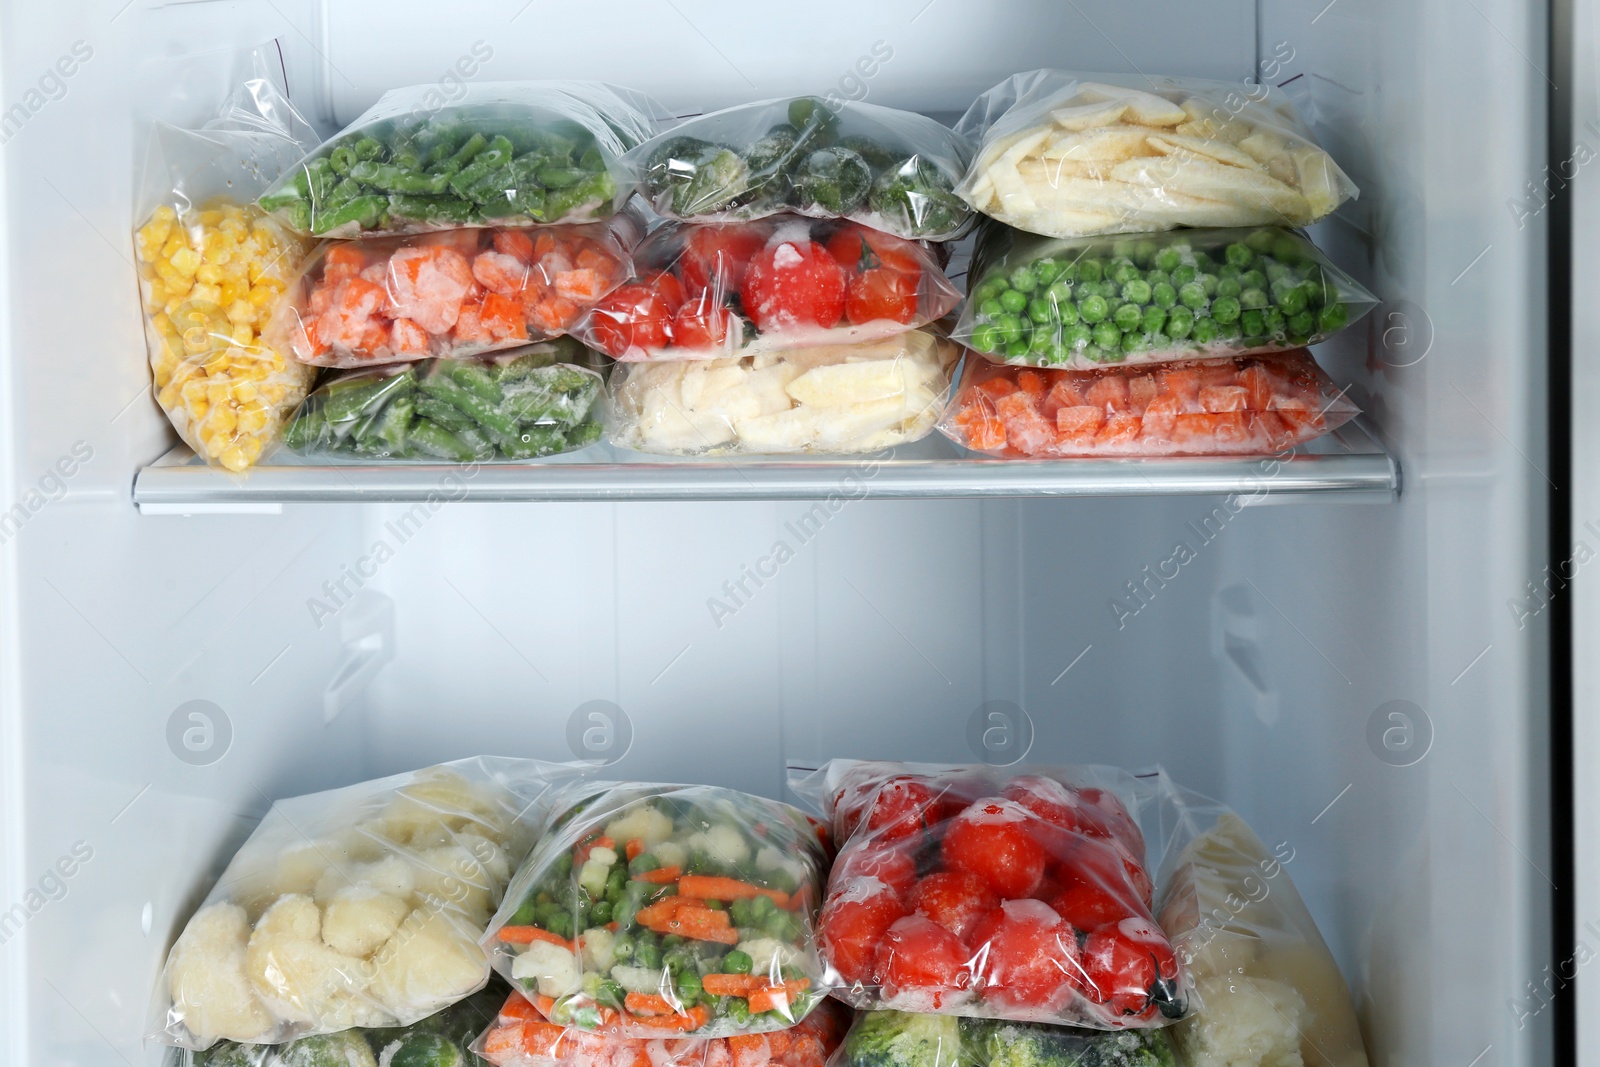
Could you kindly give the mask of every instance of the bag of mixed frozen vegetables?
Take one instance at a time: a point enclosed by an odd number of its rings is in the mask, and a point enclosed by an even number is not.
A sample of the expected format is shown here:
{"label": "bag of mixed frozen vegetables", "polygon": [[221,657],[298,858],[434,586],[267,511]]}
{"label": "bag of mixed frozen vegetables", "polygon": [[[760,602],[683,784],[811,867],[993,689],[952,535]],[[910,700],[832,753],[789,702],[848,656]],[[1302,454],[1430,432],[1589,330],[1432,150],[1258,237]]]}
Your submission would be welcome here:
{"label": "bag of mixed frozen vegetables", "polygon": [[638,278],[601,299],[574,332],[592,346],[626,363],[726,358],[803,345],[852,343],[890,336],[935,321],[953,309],[961,297],[926,246],[846,221],[781,216],[748,223],[704,224],[668,223],[656,229],[637,247],[634,257]]}
{"label": "bag of mixed frozen vegetables", "polygon": [[930,433],[944,410],[959,347],[928,330],[915,330],[877,341],[846,345],[824,345],[772,351],[739,359],[623,365],[614,370],[612,443],[642,451],[675,454],[779,453],[867,453],[918,440]]}
{"label": "bag of mixed frozen vegetables", "polygon": [[1282,228],[1187,230],[1130,238],[1059,239],[1036,236],[991,221],[981,230],[970,276],[975,281],[953,336],[992,360],[1015,365],[1087,369],[1110,363],[1147,363],[1279,351],[1322,341],[1365,314],[1377,303],[1373,295],[1332,264],[1303,235]]}
{"label": "bag of mixed frozen vegetables", "polygon": [[[1171,1029],[1103,1030],[884,1009],[860,1013],[828,1067],[1176,1067]],[[1240,1061],[1228,1067],[1261,1067],[1274,1061]]]}
{"label": "bag of mixed frozen vegetables", "polygon": [[824,807],[840,846],[821,913],[819,939],[832,992],[858,1007],[1118,1029],[1161,1027],[1190,1011],[1191,983],[1174,943],[1154,918],[1157,900],[1149,859],[1164,857],[1174,844],[1170,786],[1158,772],[1138,777],[1110,767],[1086,766],[1016,773],[983,765],[946,766],[836,760],[791,787]]}
{"label": "bag of mixed frozen vegetables", "polygon": [[955,398],[938,429],[954,442],[971,450],[1005,458],[1268,455],[1309,441],[1348,422],[1359,412],[1304,349],[1275,354],[1152,366],[1119,366],[1090,371],[1016,368],[968,359]]}
{"label": "bag of mixed frozen vegetables", "polygon": [[959,237],[971,222],[972,210],[953,191],[973,157],[971,142],[927,116],[866,103],[844,102],[835,110],[814,97],[749,103],[687,120],[628,153],[645,195],[658,215],[699,222],[752,220],[788,211],[817,218],[848,218],[900,237],[943,241]]}
{"label": "bag of mixed frozen vegetables", "polygon": [[310,126],[291,108],[259,53],[252,55],[254,72],[222,105],[214,118],[197,130],[155,123],[137,186],[134,242],[155,398],[186,445],[208,463],[236,472],[252,467],[305,394],[314,373],[262,335],[306,248],[304,242],[267,217],[250,201],[263,185],[292,165],[306,150]]}
{"label": "bag of mixed frozen vegetables", "polygon": [[447,461],[528,460],[583,448],[601,438],[605,420],[604,381],[594,356],[568,337],[478,359],[434,360],[338,373],[318,386],[285,431],[284,442],[293,452],[322,456],[348,455],[365,459]]}
{"label": "bag of mixed frozen vegetables", "polygon": [[546,793],[578,771],[531,760],[478,757],[276,803],[234,857],[170,951],[164,972],[156,1028],[163,1043],[202,1050],[220,1039],[269,1044],[356,1027],[409,1026],[484,987],[491,969],[478,942],[516,863],[542,825]]}
{"label": "bag of mixed frozen vegetables", "polygon": [[298,233],[330,237],[427,232],[464,226],[522,226],[599,220],[621,208],[635,188],[622,154],[653,135],[661,108],[643,94],[598,82],[534,81],[473,84],[459,101],[439,107],[425,99],[437,94],[434,86],[395,88],[266,191],[259,204]]}
{"label": "bag of mixed frozen vegetables", "polygon": [[279,1045],[220,1042],[203,1051],[176,1049],[170,1060],[171,1067],[480,1067],[481,1062],[470,1048],[476,1036],[496,1019],[496,1012],[507,992],[502,984],[495,980],[478,993],[408,1026],[352,1029],[304,1037]]}
{"label": "bag of mixed frozen vegetables", "polygon": [[783,1029],[803,1019],[825,994],[812,930],[827,860],[817,825],[797,810],[777,802],[713,786],[590,784],[564,795],[572,801],[519,869],[482,942],[496,969],[537,1003],[552,1024],[631,1037],[726,1037]]}
{"label": "bag of mixed frozen vegetables", "polygon": [[494,1067],[825,1067],[848,1023],[849,1011],[836,1001],[825,999],[795,1026],[760,1034],[747,1034],[721,1038],[673,1037],[627,1037],[616,1033],[614,1027],[594,1032],[550,1022],[537,1005],[514,991],[500,1010],[499,1016],[472,1046],[474,1052]]}
{"label": "bag of mixed frozen vegetables", "polygon": [[526,230],[471,228],[407,236],[324,243],[312,256],[272,318],[268,335],[274,344],[305,364],[349,368],[435,357],[458,358],[563,335],[600,299],[632,275],[631,250],[643,233],[643,220],[636,211],[625,210],[603,222]]}
{"label": "bag of mixed frozen vegetables", "polygon": [[1268,86],[1133,75],[1082,75],[1053,69],[1018,73],[981,95],[956,125],[956,131],[981,143],[975,159],[955,191],[977,210],[1026,231],[1059,237],[1165,230],[1183,226],[1309,225],[1357,194],[1357,188],[1317,142],[1280,90]]}
{"label": "bag of mixed frozen vegetables", "polygon": [[1180,792],[1180,809],[1198,835],[1177,855],[1178,885],[1161,911],[1161,923],[1182,937],[1184,958],[1207,1009],[1171,1031],[1186,1067],[1233,1067],[1240,1064],[1302,1064],[1311,1067],[1366,1067],[1367,1058],[1347,985],[1289,875],[1295,851],[1286,841],[1269,850],[1239,817],[1221,805],[1188,792]]}

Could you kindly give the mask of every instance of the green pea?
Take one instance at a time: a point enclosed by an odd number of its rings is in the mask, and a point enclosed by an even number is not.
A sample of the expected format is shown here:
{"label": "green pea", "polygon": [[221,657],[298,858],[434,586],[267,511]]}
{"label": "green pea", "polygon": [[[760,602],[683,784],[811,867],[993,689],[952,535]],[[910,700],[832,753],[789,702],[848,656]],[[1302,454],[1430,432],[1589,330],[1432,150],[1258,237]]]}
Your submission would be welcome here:
{"label": "green pea", "polygon": [[1301,263],[1304,259],[1301,242],[1289,234],[1280,232],[1274,235],[1271,253],[1274,258],[1292,267]]}
{"label": "green pea", "polygon": [[1243,272],[1236,266],[1230,263],[1222,266],[1216,273],[1220,279],[1227,279],[1238,280],[1241,276]]}
{"label": "green pea", "polygon": [[1168,316],[1166,330],[1169,336],[1180,339],[1186,338],[1190,335],[1195,323],[1195,315],[1191,308],[1180,306],[1172,309]]}
{"label": "green pea", "polygon": [[1062,340],[1063,344],[1074,351],[1081,350],[1092,341],[1092,330],[1087,324],[1078,323],[1065,328],[1062,333]]}
{"label": "green pea", "polygon": [[1269,306],[1269,300],[1265,292],[1258,288],[1246,288],[1237,296],[1242,307],[1248,309],[1261,309]]}
{"label": "green pea", "polygon": [[997,298],[1006,287],[1002,279],[994,277],[989,277],[976,288],[971,295],[975,303]]}
{"label": "green pea", "polygon": [[1055,302],[1048,299],[1037,297],[1030,301],[1027,307],[1028,316],[1034,322],[1040,324],[1048,323],[1058,318]]}
{"label": "green pea", "polygon": [[1120,346],[1121,332],[1114,324],[1107,322],[1101,322],[1092,329],[1092,336],[1094,343],[1104,348],[1110,349]]}
{"label": "green pea", "polygon": [[1150,266],[1158,252],[1158,246],[1155,241],[1146,239],[1136,241],[1132,257],[1139,266],[1146,268]]}
{"label": "green pea", "polygon": [[1152,286],[1152,302],[1158,307],[1166,309],[1174,306],[1178,300],[1177,291],[1170,283],[1162,282]]}
{"label": "green pea", "polygon": [[982,300],[978,305],[978,315],[982,318],[991,320],[1004,313],[1004,307],[998,299],[992,297]]}
{"label": "green pea", "polygon": [[1171,338],[1163,332],[1157,332],[1150,335],[1149,339],[1150,349],[1154,351],[1164,351],[1174,347]]}
{"label": "green pea", "polygon": [[1119,238],[1113,241],[1112,254],[1114,258],[1127,260],[1131,262],[1135,249],[1135,241],[1131,238]]}
{"label": "green pea", "polygon": [[1200,273],[1194,265],[1184,264],[1171,272],[1173,285],[1180,287],[1194,281]]}
{"label": "green pea", "polygon": [[1079,261],[1077,265],[1077,277],[1079,281],[1088,282],[1099,282],[1102,278],[1104,267],[1099,259],[1092,257],[1088,257]]}
{"label": "green pea", "polygon": [[1141,277],[1140,269],[1130,261],[1125,260],[1115,264],[1110,276],[1111,281],[1120,286]]}
{"label": "green pea", "polygon": [[1004,311],[1012,313],[1020,313],[1027,307],[1028,299],[1026,293],[1018,289],[1006,289],[999,298],[999,303]]}
{"label": "green pea", "polygon": [[1200,273],[1215,273],[1217,265],[1215,260],[1210,256],[1203,252],[1196,252],[1194,256],[1194,261]]}
{"label": "green pea", "polygon": [[1269,285],[1275,287],[1277,283],[1293,278],[1293,272],[1286,266],[1274,260],[1269,260],[1265,272]]}
{"label": "green pea", "polygon": [[993,353],[1003,342],[1002,332],[994,324],[985,324],[979,326],[972,331],[969,343],[976,350],[983,353]]}
{"label": "green pea", "polygon": [[1276,338],[1284,335],[1286,323],[1286,318],[1278,308],[1269,307],[1262,312],[1263,318],[1263,331],[1266,335]]}
{"label": "green pea", "polygon": [[1286,316],[1292,317],[1305,311],[1307,306],[1307,295],[1298,287],[1284,287],[1275,290],[1276,302],[1278,306]]}
{"label": "green pea", "polygon": [[1347,306],[1342,303],[1334,302],[1326,305],[1319,311],[1317,320],[1318,332],[1325,334],[1330,334],[1339,330],[1349,323],[1349,315]]}
{"label": "green pea", "polygon": [[1095,294],[1079,302],[1078,309],[1081,319],[1091,325],[1103,322],[1111,311],[1107,301],[1099,295]]}
{"label": "green pea", "polygon": [[1008,279],[1010,286],[1015,290],[1025,293],[1031,292],[1038,287],[1039,280],[1028,266],[1022,266],[1014,269]]}
{"label": "green pea", "polygon": [[1142,310],[1139,305],[1131,303],[1124,303],[1117,308],[1112,316],[1112,320],[1120,330],[1127,331],[1137,330],[1142,319]]}
{"label": "green pea", "polygon": [[1103,347],[1095,344],[1089,344],[1079,353],[1080,357],[1088,361],[1099,363],[1105,360],[1105,351]]}
{"label": "green pea", "polygon": [[1080,316],[1077,305],[1069,301],[1060,302],[1056,305],[1059,319],[1062,324],[1070,326],[1078,322]]}
{"label": "green pea", "polygon": [[1242,270],[1250,266],[1255,258],[1255,252],[1245,243],[1232,243],[1227,246],[1224,253],[1227,263]]}
{"label": "green pea", "polygon": [[1212,297],[1217,293],[1219,284],[1219,279],[1217,275],[1207,273],[1203,273],[1196,278],[1208,298]]}
{"label": "green pea", "polygon": [[1247,236],[1244,242],[1248,247],[1257,252],[1267,252],[1272,248],[1277,236],[1276,232],[1269,228],[1262,228],[1254,231]]}
{"label": "green pea", "polygon": [[1039,287],[1047,287],[1058,277],[1062,269],[1060,264],[1052,258],[1046,257],[1036,261],[1031,267]]}
{"label": "green pea", "polygon": [[1235,341],[1243,336],[1243,332],[1239,320],[1226,323],[1218,322],[1218,339],[1226,341]]}
{"label": "green pea", "polygon": [[1159,307],[1152,306],[1145,308],[1141,323],[1141,329],[1146,333],[1151,334],[1159,332],[1163,329],[1167,318],[1167,313]]}
{"label": "green pea", "polygon": [[1194,341],[1201,346],[1209,345],[1215,342],[1218,336],[1218,326],[1214,319],[1207,316],[1202,316],[1197,318],[1191,331]]}
{"label": "green pea", "polygon": [[1122,352],[1130,354],[1146,350],[1149,346],[1148,337],[1142,333],[1128,333],[1122,337]]}
{"label": "green pea", "polygon": [[1258,337],[1265,333],[1263,314],[1260,310],[1249,309],[1242,312],[1240,318],[1240,324],[1243,334],[1249,337]]}
{"label": "green pea", "polygon": [[1256,288],[1267,289],[1268,281],[1265,274],[1260,269],[1251,269],[1244,272],[1239,279],[1241,286],[1245,289]]}
{"label": "green pea", "polygon": [[1072,299],[1073,295],[1073,283],[1058,279],[1046,291],[1047,295],[1059,304],[1064,303]]}
{"label": "green pea", "polygon": [[1213,302],[1210,310],[1211,316],[1218,324],[1226,324],[1236,322],[1241,314],[1240,302],[1235,296],[1220,296]]}
{"label": "green pea", "polygon": [[1144,280],[1153,287],[1159,284],[1170,284],[1171,278],[1168,272],[1160,270],[1153,270],[1146,273]]}
{"label": "green pea", "polygon": [[746,952],[736,949],[729,952],[723,957],[722,968],[724,973],[737,974],[749,974],[753,965],[752,957]]}
{"label": "green pea", "polygon": [[1159,251],[1154,259],[1155,264],[1160,270],[1170,272],[1178,269],[1181,264],[1181,256],[1177,249],[1170,246]]}
{"label": "green pea", "polygon": [[1307,293],[1308,307],[1320,307],[1336,298],[1336,293],[1319,277],[1314,279],[1301,282],[1298,288]]}
{"label": "green pea", "polygon": [[1071,363],[1075,356],[1074,350],[1066,344],[1057,342],[1051,345],[1049,349],[1045,354],[1045,363],[1050,366],[1065,366]]}
{"label": "green pea", "polygon": [[1049,350],[1055,342],[1055,330],[1041,327],[1034,330],[1029,342],[1030,352],[1041,355]]}
{"label": "green pea", "polygon": [[1146,280],[1135,278],[1122,284],[1120,293],[1123,300],[1139,305],[1148,304],[1152,297],[1152,287]]}
{"label": "green pea", "polygon": [[1078,263],[1074,261],[1059,263],[1059,271],[1055,280],[1058,282],[1064,282],[1070,284],[1078,280]]}
{"label": "green pea", "polygon": [[1029,345],[1027,341],[1021,340],[1008,342],[1005,348],[1005,355],[1008,360],[1017,360],[1022,359],[1028,355],[1029,349]]}
{"label": "green pea", "polygon": [[1178,298],[1183,305],[1191,309],[1201,309],[1207,302],[1208,296],[1202,283],[1198,281],[1192,281],[1183,285],[1178,291]]}
{"label": "green pea", "polygon": [[1003,314],[995,320],[994,324],[998,329],[1003,340],[1008,345],[1018,340],[1022,335],[1022,323],[1016,314]]}
{"label": "green pea", "polygon": [[1243,290],[1237,278],[1221,278],[1218,283],[1215,296],[1237,298]]}

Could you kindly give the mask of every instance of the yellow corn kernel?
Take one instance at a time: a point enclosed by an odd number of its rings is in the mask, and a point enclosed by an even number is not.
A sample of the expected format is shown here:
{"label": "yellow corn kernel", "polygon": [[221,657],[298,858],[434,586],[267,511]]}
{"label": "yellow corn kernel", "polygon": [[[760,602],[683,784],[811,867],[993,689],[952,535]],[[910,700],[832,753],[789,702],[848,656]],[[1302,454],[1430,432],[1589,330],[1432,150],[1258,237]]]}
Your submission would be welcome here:
{"label": "yellow corn kernel", "polygon": [[170,259],[171,266],[183,277],[194,277],[202,261],[200,254],[185,246],[174,253]]}
{"label": "yellow corn kernel", "polygon": [[161,248],[160,254],[164,259],[169,259],[180,251],[188,248],[183,231],[175,229],[167,238]]}
{"label": "yellow corn kernel", "polygon": [[249,289],[248,299],[252,306],[258,310],[264,311],[274,303],[278,294],[268,285],[256,284]]}
{"label": "yellow corn kernel", "polygon": [[200,225],[214,227],[220,224],[224,219],[224,211],[214,209],[210,210],[201,211],[198,216],[198,221]]}
{"label": "yellow corn kernel", "polygon": [[206,400],[213,405],[219,404],[227,400],[227,386],[223,383],[212,380],[206,384]]}
{"label": "yellow corn kernel", "polygon": [[231,433],[237,427],[237,416],[235,411],[232,407],[225,404],[217,404],[212,410],[206,425],[215,433]]}
{"label": "yellow corn kernel", "polygon": [[254,381],[245,380],[235,383],[230,390],[230,396],[234,401],[244,404],[255,399],[258,394],[258,387]]}
{"label": "yellow corn kernel", "polygon": [[159,307],[164,306],[171,297],[171,292],[163,282],[158,279],[151,281],[147,301],[150,305]]}
{"label": "yellow corn kernel", "polygon": [[266,427],[267,417],[265,411],[258,407],[251,410],[242,411],[238,418],[238,428],[241,433],[252,434],[261,432]]}
{"label": "yellow corn kernel", "polygon": [[276,382],[270,381],[261,386],[261,394],[265,401],[271,404],[276,404],[282,401],[286,395],[287,390],[283,384]]}
{"label": "yellow corn kernel", "polygon": [[223,277],[221,269],[212,263],[202,263],[195,271],[196,280],[207,285],[217,285],[221,282]]}
{"label": "yellow corn kernel", "polygon": [[181,398],[181,391],[174,382],[161,386],[157,397],[159,405],[165,410],[170,410],[177,406]]}
{"label": "yellow corn kernel", "polygon": [[253,326],[246,322],[237,322],[233,328],[231,338],[234,344],[240,346],[250,346],[254,340]]}
{"label": "yellow corn kernel", "polygon": [[191,292],[191,300],[198,302],[202,301],[214,305],[222,303],[220,286],[196,284]]}

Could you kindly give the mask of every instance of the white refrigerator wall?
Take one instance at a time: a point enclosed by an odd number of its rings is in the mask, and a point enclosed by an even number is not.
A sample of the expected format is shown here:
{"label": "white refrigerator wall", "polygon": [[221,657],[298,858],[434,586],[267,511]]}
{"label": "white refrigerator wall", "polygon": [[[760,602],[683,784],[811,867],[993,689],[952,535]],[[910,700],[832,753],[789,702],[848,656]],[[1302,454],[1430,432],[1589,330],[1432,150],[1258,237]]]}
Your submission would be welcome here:
{"label": "white refrigerator wall", "polygon": [[[149,991],[168,943],[268,799],[478,751],[553,756],[630,741],[616,773],[779,791],[784,765],[842,754],[964,760],[1031,740],[1029,759],[1167,764],[1183,782],[1235,804],[1266,838],[1296,847],[1292,871],[1354,986],[1377,1064],[1546,1063],[1548,1014],[1509,1006],[1547,962],[1542,662],[1532,653],[1542,620],[1505,607],[1538,572],[1543,328],[1540,223],[1503,210],[1543,161],[1542,20],[1513,2],[1168,3],[817,3],[776,13],[725,3],[497,3],[196,3],[0,5],[0,104],[21,103],[78,40],[94,52],[5,142],[3,506],[20,501],[82,440],[93,453],[1,548],[6,585],[0,667],[1,908],[27,912],[0,947],[0,1057],[19,1064],[157,1063],[159,1050],[141,1046]],[[278,38],[293,97],[325,128],[349,120],[389,86],[438,82],[481,40],[494,50],[471,78],[598,77],[634,85],[681,113],[767,96],[832,92],[949,115],[1012,70],[1056,66],[1244,79],[1303,77],[1364,197],[1318,237],[1388,301],[1352,337],[1321,352],[1400,456],[1405,489],[1398,503],[1245,507],[1196,498],[1102,501],[645,504],[286,507],[280,515],[138,516],[128,497],[133,470],[166,450],[165,422],[148,397],[129,239],[137,112],[198,119],[175,85],[141,90],[151,60]],[[1411,701],[1431,722],[1431,748],[1408,748],[1400,720],[1372,716],[1390,700]],[[1158,576],[1179,539],[1198,550],[1173,579]],[[881,40],[894,54],[868,77],[855,64]],[[93,857],[51,876],[81,841]]]}

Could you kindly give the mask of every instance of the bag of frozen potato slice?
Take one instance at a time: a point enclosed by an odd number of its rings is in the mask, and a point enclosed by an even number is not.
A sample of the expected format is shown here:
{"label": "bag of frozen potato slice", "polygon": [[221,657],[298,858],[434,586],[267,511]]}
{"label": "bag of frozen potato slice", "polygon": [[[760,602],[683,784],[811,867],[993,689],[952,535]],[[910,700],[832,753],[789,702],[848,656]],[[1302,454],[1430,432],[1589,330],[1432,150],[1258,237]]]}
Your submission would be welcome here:
{"label": "bag of frozen potato slice", "polygon": [[1349,178],[1318,144],[1282,93],[1270,87],[1198,80],[1037,70],[1011,76],[979,97],[956,125],[957,132],[980,142],[979,152],[956,192],[977,210],[1025,231],[1062,238],[1195,227],[1271,225],[1305,226],[1325,216],[1359,192]]}
{"label": "bag of frozen potato slice", "polygon": [[165,966],[156,1030],[165,1044],[203,1050],[219,1040],[267,1044],[352,1028],[408,1026],[483,988],[491,969],[478,941],[507,884],[512,869],[530,846],[544,812],[542,801],[563,768],[526,759],[477,757],[276,803],[246,841],[172,947]]}

